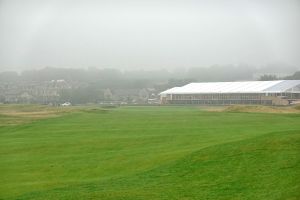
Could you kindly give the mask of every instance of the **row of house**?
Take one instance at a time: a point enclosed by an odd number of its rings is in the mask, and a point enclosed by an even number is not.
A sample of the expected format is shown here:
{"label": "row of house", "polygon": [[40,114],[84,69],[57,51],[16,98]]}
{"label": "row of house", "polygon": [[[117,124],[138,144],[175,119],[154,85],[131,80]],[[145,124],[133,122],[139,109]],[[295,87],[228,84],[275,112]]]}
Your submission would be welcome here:
{"label": "row of house", "polygon": [[0,83],[0,102],[5,103],[43,103],[54,102],[58,101],[59,97],[59,91],[65,89],[71,88],[70,84],[69,84],[64,80],[51,80],[53,81],[37,82],[15,82],[11,83],[3,82]]}
{"label": "row of house", "polygon": [[[57,105],[67,101],[70,102],[74,101],[75,96],[74,93],[79,90],[84,91],[88,86],[88,84],[84,82],[68,82],[64,80],[50,80],[52,81],[36,82],[20,82],[6,83],[0,82],[0,103],[31,103],[50,104]],[[97,103],[103,102],[107,103],[114,102],[120,102],[128,104],[133,103],[158,103],[159,99],[156,90],[152,88],[132,89],[111,89],[108,88],[104,89],[99,89],[93,92],[100,93],[93,96],[99,96],[95,99],[89,101],[81,103]],[[69,91],[70,94],[66,98],[66,95],[63,95],[63,91]],[[83,96],[85,94],[78,94]]]}

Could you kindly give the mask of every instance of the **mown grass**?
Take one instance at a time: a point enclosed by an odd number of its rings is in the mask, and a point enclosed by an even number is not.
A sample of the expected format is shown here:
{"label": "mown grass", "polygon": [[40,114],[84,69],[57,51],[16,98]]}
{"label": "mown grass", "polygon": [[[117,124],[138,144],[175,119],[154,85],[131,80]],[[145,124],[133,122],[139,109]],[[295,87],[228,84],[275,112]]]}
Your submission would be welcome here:
{"label": "mown grass", "polygon": [[206,112],[194,107],[126,107],[109,109],[92,108],[87,109],[81,108],[75,112],[68,112],[53,118],[41,119],[27,123],[10,126],[4,126],[0,128],[0,176],[1,180],[0,191],[0,199],[186,199],[300,199],[300,114],[241,113],[223,112]]}

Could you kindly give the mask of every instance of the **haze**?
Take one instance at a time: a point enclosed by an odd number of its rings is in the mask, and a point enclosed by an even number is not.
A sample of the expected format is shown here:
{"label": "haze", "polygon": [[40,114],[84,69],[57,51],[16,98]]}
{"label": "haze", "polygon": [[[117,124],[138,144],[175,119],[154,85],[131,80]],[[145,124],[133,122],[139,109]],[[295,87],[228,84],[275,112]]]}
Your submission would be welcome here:
{"label": "haze", "polygon": [[180,1],[168,1],[164,0],[154,1],[141,0],[137,1],[126,0],[120,1],[113,0],[107,1],[42,1],[0,0],[0,70],[18,70],[42,68],[46,66],[80,68],[90,67],[128,69],[174,69],[190,67],[205,67],[216,64],[233,64],[244,63],[252,65],[263,65],[276,62],[281,62],[296,66],[300,66],[300,27],[300,0],[259,0],[245,1],[241,0],[223,1],[194,1],[190,0]]}

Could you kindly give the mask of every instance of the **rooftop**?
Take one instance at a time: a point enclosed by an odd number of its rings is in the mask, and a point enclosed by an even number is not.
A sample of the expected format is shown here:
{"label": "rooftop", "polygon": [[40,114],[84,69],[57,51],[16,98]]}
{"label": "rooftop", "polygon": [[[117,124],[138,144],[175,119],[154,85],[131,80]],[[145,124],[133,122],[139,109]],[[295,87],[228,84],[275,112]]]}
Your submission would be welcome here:
{"label": "rooftop", "polygon": [[162,92],[159,94],[190,94],[213,93],[276,93],[292,91],[295,92],[300,92],[300,80],[279,80],[275,81],[255,81],[233,82],[212,82],[196,83],[192,83],[185,85],[181,87],[175,87]]}

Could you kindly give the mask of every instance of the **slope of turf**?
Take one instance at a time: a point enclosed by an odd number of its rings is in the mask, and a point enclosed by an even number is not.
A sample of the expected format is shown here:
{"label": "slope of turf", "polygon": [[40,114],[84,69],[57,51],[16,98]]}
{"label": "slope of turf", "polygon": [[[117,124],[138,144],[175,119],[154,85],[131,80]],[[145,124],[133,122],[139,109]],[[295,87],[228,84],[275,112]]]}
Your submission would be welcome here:
{"label": "slope of turf", "polygon": [[100,199],[298,199],[300,195],[299,189],[300,161],[300,114],[231,113],[221,112],[204,112],[195,108],[167,107],[138,107],[106,110],[97,109],[78,112],[55,118],[40,120],[32,123],[14,126],[0,127],[0,151],[1,155],[0,168],[1,174],[0,199],[87,199],[91,198]]}

